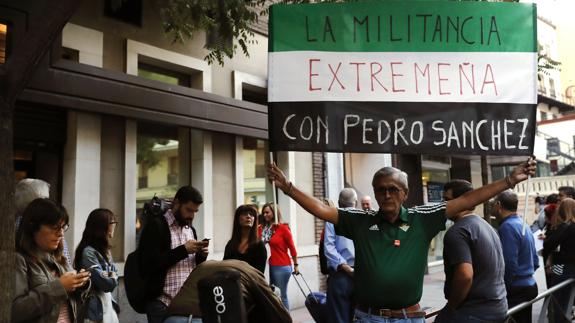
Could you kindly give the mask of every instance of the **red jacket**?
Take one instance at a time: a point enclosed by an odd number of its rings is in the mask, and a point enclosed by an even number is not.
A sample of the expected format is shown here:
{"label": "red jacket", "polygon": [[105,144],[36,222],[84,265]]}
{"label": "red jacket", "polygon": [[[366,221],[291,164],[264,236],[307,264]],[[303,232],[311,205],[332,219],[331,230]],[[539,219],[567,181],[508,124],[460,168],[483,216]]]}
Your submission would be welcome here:
{"label": "red jacket", "polygon": [[[287,266],[293,264],[287,251],[289,250],[292,257],[297,257],[297,252],[293,240],[292,236],[291,231],[288,225],[283,223],[273,225],[273,233],[271,238],[269,242],[270,249],[269,266]],[[258,235],[261,239],[262,235],[263,226],[260,225],[258,229]]]}

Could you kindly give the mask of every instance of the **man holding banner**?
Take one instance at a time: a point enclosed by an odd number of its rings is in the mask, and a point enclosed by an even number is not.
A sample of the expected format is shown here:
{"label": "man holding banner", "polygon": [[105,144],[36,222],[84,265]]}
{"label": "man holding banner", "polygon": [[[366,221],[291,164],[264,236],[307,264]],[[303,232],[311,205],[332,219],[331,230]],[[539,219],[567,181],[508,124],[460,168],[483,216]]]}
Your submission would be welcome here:
{"label": "man holding banner", "polygon": [[[270,151],[306,151],[454,155],[532,155],[535,135],[537,95],[537,72],[536,9],[534,4],[430,1],[365,2],[286,5],[277,4],[270,7],[268,74],[269,127]],[[328,206],[296,188],[273,162],[268,171],[268,178],[311,214],[334,224],[336,233],[354,241],[356,254],[354,275],[357,301],[356,316],[360,322],[424,322],[424,314],[419,307],[429,244],[432,238],[445,227],[446,219],[483,202],[535,174],[535,161],[518,165],[510,176],[443,203],[409,208],[403,206],[409,191],[406,173],[393,167],[384,167],[373,175],[372,186],[380,211],[340,210]]]}
{"label": "man holding banner", "polygon": [[430,241],[440,231],[445,229],[446,219],[451,218],[461,211],[470,209],[535,174],[535,162],[531,160],[517,166],[511,175],[449,201],[436,204],[407,208],[403,206],[409,193],[407,173],[393,167],[384,167],[374,174],[372,184],[375,198],[379,206],[379,211],[345,210],[327,206],[309,194],[301,191],[295,187],[275,164],[271,164],[268,169],[268,179],[311,214],[335,225],[336,234],[344,236],[354,241],[356,253],[354,281],[355,280],[357,305],[355,314],[359,322],[381,322],[381,318],[394,319],[402,319],[393,322],[424,322],[425,312],[421,311],[419,303],[422,293],[423,280]]}

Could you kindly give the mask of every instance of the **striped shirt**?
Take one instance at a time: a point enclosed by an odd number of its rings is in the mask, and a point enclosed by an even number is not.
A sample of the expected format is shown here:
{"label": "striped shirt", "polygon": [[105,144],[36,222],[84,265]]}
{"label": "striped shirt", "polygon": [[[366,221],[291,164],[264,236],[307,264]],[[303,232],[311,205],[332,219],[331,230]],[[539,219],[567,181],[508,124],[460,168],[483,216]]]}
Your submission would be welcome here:
{"label": "striped shirt", "polygon": [[[60,309],[57,321],[56,323],[71,323],[68,300],[66,299],[67,300],[63,300],[60,304]],[[54,270],[50,272],[55,278],[59,278],[59,275],[57,271]]]}
{"label": "striped shirt", "polygon": [[[162,293],[158,299],[167,306],[169,306],[172,300],[179,291],[190,274],[195,267],[195,252],[179,262],[172,267],[168,269],[166,276]],[[176,220],[171,210],[169,210],[164,214],[170,231],[171,243],[171,248],[173,249],[184,244],[189,240],[194,240],[194,236],[191,227],[187,226],[181,227]]]}

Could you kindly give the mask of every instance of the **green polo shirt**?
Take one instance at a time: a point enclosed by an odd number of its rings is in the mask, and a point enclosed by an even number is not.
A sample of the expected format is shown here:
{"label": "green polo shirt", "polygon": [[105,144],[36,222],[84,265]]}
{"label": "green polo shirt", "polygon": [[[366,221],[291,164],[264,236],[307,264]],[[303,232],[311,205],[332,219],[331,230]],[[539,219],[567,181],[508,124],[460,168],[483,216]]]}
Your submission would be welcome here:
{"label": "green polo shirt", "polygon": [[[427,262],[428,251],[430,242],[436,234],[445,229],[445,202],[406,209],[402,206],[398,221],[392,224],[386,221],[382,214],[374,211],[349,210],[339,209],[339,218],[338,223],[335,227],[336,233],[354,241],[355,249],[355,270],[354,274],[356,299],[359,304],[372,307],[394,309],[404,308],[418,303],[421,299],[424,273]],[[399,246],[395,245],[398,240]]]}

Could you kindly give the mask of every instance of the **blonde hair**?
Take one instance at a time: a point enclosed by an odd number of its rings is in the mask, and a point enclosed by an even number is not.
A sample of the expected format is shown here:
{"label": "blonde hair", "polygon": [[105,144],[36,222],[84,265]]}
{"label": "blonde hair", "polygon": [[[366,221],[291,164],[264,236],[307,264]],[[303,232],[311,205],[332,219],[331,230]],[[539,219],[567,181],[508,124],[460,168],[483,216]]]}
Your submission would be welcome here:
{"label": "blonde hair", "polygon": [[27,178],[21,180],[16,184],[15,189],[15,205],[17,214],[22,214],[28,205],[34,200],[40,198],[48,198],[49,196],[50,185],[46,182],[42,180],[38,179]]}
{"label": "blonde hair", "polygon": [[575,200],[570,198],[564,198],[560,203],[558,207],[558,211],[557,212],[562,222],[569,223],[575,223]]}

